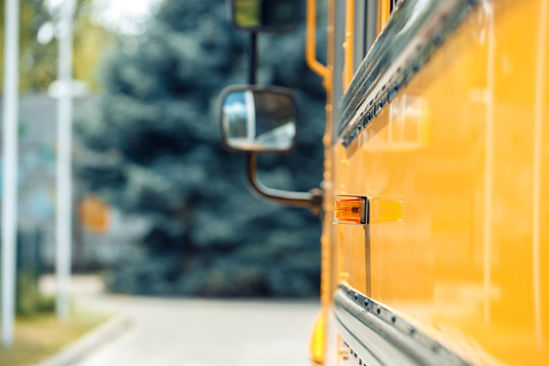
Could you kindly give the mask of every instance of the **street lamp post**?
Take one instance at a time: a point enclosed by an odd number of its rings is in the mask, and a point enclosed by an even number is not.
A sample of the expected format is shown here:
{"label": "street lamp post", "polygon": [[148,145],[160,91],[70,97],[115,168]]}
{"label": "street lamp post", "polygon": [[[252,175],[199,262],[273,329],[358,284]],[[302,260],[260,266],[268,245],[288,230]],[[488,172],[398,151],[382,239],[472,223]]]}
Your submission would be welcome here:
{"label": "street lamp post", "polygon": [[71,169],[72,133],[72,70],[73,18],[75,5],[74,0],[65,0],[60,7],[58,30],[59,58],[58,67],[58,77],[60,88],[58,104],[57,158],[56,175],[57,179],[56,186],[57,211],[56,218],[56,240],[57,244],[56,251],[57,297],[56,308],[58,318],[62,321],[68,320],[70,310],[69,303],[70,275],[71,267],[72,205]]}
{"label": "street lamp post", "polygon": [[19,14],[19,0],[5,0],[5,39],[3,101],[3,161],[2,184],[2,342],[5,347],[11,347],[13,339],[15,304],[16,248],[17,202],[17,135],[18,113],[18,70]]}

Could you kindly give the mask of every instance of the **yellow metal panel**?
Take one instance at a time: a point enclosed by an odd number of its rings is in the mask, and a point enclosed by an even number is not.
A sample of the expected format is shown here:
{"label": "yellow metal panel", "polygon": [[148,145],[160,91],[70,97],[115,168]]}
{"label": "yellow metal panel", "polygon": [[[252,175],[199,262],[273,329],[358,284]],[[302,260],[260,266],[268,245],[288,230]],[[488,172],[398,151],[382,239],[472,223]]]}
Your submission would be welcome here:
{"label": "yellow metal panel", "polygon": [[324,364],[325,349],[326,337],[325,333],[326,329],[326,313],[325,309],[321,309],[316,316],[311,334],[310,341],[310,351],[311,361],[312,365],[320,365]]}
{"label": "yellow metal panel", "polygon": [[372,224],[368,227],[340,225],[334,226],[337,252],[337,273],[347,273],[349,285],[384,303],[468,359],[478,363],[547,364],[549,360],[549,101],[548,1],[485,1],[444,44],[403,90],[346,149],[340,143],[334,147],[334,178],[333,193],[379,197],[400,202],[400,219]]}

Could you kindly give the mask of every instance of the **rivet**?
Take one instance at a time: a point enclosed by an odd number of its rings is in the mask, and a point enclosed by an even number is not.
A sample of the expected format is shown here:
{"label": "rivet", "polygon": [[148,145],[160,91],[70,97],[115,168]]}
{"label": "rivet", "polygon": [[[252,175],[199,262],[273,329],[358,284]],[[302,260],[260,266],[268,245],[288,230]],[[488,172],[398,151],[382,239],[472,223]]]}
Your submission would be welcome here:
{"label": "rivet", "polygon": [[416,331],[415,328],[412,327],[410,330],[410,334],[413,335],[414,335]]}
{"label": "rivet", "polygon": [[379,313],[380,315],[381,310],[380,306],[379,308],[378,306],[376,310],[378,315]]}
{"label": "rivet", "polygon": [[356,294],[354,294],[354,297],[355,301],[358,300],[358,295]]}
{"label": "rivet", "polygon": [[367,307],[368,307],[369,303],[369,302],[366,298],[364,301],[364,306]]}
{"label": "rivet", "polygon": [[396,321],[396,317],[393,315],[391,318],[392,323],[395,323]]}

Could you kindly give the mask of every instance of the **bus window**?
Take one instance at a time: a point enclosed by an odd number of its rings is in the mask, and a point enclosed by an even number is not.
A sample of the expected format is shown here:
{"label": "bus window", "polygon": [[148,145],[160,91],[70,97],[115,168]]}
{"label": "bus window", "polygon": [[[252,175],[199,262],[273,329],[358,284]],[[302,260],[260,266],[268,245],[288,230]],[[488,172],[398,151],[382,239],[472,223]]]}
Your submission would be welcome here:
{"label": "bus window", "polygon": [[376,38],[388,21],[390,15],[397,7],[399,0],[354,0],[354,16],[353,39],[353,74],[358,68],[370,48],[373,44]]}
{"label": "bus window", "polygon": [[377,37],[377,30],[378,6],[377,1],[355,0],[354,40],[353,74],[359,66]]}
{"label": "bus window", "polygon": [[[345,41],[345,20],[346,10],[345,6],[336,6],[335,9],[335,41],[334,67],[333,84],[333,94],[334,106],[336,107],[336,111],[343,93],[343,87],[344,57],[344,52],[343,45]],[[342,2],[338,4],[346,4]]]}
{"label": "bus window", "polygon": [[[333,101],[335,108],[336,116],[339,109],[339,102],[351,82],[351,77],[357,70],[381,31],[388,21],[390,15],[397,7],[402,0],[347,0],[339,3],[335,10],[335,50],[333,84]],[[339,128],[338,123],[334,123],[334,139]],[[352,46],[347,51],[344,46],[346,42],[350,42]],[[347,12],[349,6],[351,7],[352,19]],[[352,26],[350,34],[347,32],[351,23]]]}

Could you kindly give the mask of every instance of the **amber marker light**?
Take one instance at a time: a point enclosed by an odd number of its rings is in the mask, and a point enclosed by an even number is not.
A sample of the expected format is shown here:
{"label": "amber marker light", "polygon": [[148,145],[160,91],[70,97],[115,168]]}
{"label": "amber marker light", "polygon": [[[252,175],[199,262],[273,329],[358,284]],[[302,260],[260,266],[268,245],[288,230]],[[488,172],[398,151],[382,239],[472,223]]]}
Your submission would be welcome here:
{"label": "amber marker light", "polygon": [[358,196],[336,196],[334,215],[334,223],[339,224],[345,223],[346,224],[366,224],[368,220],[368,200],[366,197]]}

